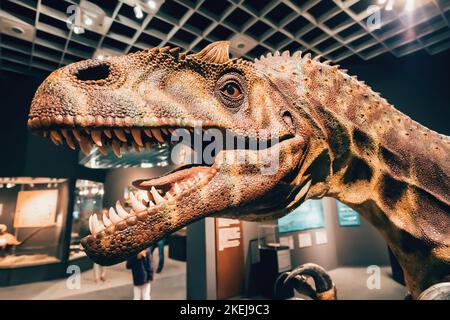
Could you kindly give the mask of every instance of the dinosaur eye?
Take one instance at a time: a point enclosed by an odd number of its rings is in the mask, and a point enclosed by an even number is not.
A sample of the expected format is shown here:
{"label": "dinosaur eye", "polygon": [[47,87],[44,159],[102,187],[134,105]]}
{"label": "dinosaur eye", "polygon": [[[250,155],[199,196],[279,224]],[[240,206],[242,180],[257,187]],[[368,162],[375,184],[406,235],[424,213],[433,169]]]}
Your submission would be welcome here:
{"label": "dinosaur eye", "polygon": [[238,72],[230,71],[221,76],[217,81],[215,88],[215,92],[220,102],[231,111],[236,112],[242,105],[245,101],[245,97],[247,93],[247,85],[246,80],[244,76]]}
{"label": "dinosaur eye", "polygon": [[224,85],[221,90],[222,94],[223,94],[230,98],[239,98],[242,94],[241,88],[240,87],[237,83],[233,82],[229,82]]}

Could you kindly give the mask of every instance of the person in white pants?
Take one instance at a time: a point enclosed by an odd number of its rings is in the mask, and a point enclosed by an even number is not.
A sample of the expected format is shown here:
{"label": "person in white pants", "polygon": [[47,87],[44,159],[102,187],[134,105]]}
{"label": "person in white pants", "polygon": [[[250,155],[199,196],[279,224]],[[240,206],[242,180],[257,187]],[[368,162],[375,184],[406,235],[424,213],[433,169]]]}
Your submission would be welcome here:
{"label": "person in white pants", "polygon": [[133,300],[151,300],[151,282],[153,279],[153,275],[154,273],[152,265],[151,253],[150,248],[142,251],[134,257],[129,259],[126,265],[127,269],[131,269],[132,273],[133,281]]}
{"label": "person in white pants", "polygon": [[98,264],[94,263],[94,264],[93,268],[95,281],[98,285],[98,283],[106,281],[106,267],[102,266]]}

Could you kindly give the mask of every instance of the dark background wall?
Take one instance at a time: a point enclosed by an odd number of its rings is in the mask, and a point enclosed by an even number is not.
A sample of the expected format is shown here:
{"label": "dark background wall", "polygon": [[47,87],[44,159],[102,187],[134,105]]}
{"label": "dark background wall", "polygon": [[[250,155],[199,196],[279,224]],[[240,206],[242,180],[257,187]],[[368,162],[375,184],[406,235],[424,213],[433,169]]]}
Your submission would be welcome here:
{"label": "dark background wall", "polygon": [[342,63],[342,68],[347,68],[350,75],[357,75],[360,80],[364,80],[373,90],[378,92],[398,109],[420,123],[442,134],[450,135],[450,128],[448,120],[450,116],[450,92],[449,88],[450,78],[450,50],[431,56],[422,51],[400,58],[396,58],[389,54],[385,54],[368,61],[364,61],[355,58],[346,60]]}
{"label": "dark background wall", "polygon": [[340,266],[355,266],[386,265],[390,264],[387,246],[384,240],[376,229],[364,218],[360,216],[361,226],[347,226],[343,227],[339,226],[336,208],[336,201],[330,198],[326,199],[328,212],[330,213],[331,223],[333,227],[335,247],[336,249],[337,264]]}
{"label": "dark background wall", "polygon": [[105,170],[91,170],[78,165],[78,151],[72,151],[66,146],[56,146],[49,140],[36,135],[27,129],[27,118],[32,99],[37,88],[43,79],[1,71],[0,72],[0,103],[1,107],[0,124],[0,176],[5,177],[21,176],[75,178],[84,178],[97,181],[104,181]]}

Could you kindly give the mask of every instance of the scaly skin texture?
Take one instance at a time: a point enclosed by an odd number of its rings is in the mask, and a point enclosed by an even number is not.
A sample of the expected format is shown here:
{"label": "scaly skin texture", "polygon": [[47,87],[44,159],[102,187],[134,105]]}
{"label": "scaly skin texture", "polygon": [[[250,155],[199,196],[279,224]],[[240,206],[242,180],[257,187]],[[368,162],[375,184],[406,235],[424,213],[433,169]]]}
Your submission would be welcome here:
{"label": "scaly skin texture", "polygon": [[[102,61],[90,60],[70,65],[53,72],[37,91],[30,113],[29,127],[52,132],[51,137],[57,143],[75,138],[85,150],[91,140],[79,134],[78,129],[86,127],[98,143],[99,134],[104,144],[108,144],[107,134],[110,129],[150,129],[204,126],[225,129],[242,136],[257,139],[279,138],[281,142],[265,150],[223,150],[217,156],[213,165],[203,169],[207,177],[183,194],[158,206],[138,211],[130,217],[83,240],[87,255],[100,264],[113,264],[131,256],[167,234],[205,216],[211,215],[233,217],[250,220],[274,219],[288,213],[307,199],[331,196],[357,210],[378,229],[394,252],[404,270],[407,283],[413,298],[435,283],[444,281],[450,274],[450,220],[449,169],[450,139],[420,125],[401,113],[367,86],[337,67],[297,53],[270,54],[254,62],[227,59],[228,42],[216,42],[194,55],[186,56],[168,48],[148,50]],[[279,167],[274,175],[262,175],[261,170],[274,155],[279,153]],[[86,75],[81,70],[91,70],[100,75],[105,65],[110,69],[103,77]],[[224,159],[238,159],[246,156],[258,160],[229,161]],[[147,185],[160,184],[160,180],[147,180]],[[178,179],[175,174],[162,179],[173,180]],[[143,183],[138,181],[137,186],[143,188]]]}

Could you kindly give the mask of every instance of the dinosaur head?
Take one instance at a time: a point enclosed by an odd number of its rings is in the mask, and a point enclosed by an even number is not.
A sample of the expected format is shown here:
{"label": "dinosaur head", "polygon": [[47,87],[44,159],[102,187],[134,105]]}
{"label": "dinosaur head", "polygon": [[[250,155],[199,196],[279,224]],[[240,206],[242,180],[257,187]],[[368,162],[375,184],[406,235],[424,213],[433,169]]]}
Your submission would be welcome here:
{"label": "dinosaur head", "polygon": [[[282,207],[292,199],[292,188],[290,182],[296,175],[307,145],[307,128],[293,118],[294,110],[289,98],[278,90],[265,69],[252,62],[241,60],[231,60],[228,55],[228,42],[214,42],[196,54],[186,55],[179,53],[177,49],[157,48],[102,60],[88,60],[68,65],[53,72],[40,86],[32,103],[29,119],[29,127],[50,138],[57,144],[65,142],[73,149],[77,141],[84,152],[88,152],[93,144],[102,152],[110,146],[118,157],[123,149],[133,146],[137,149],[148,147],[152,148],[155,144],[180,142],[189,144],[200,159],[193,165],[183,166],[172,172],[154,179],[134,181],[133,185],[142,191],[137,194],[130,194],[131,211],[126,211],[119,203],[100,219],[95,214],[90,218],[91,235],[81,240],[86,252],[96,262],[105,265],[119,262],[135,254],[166,235],[198,219],[213,214],[257,218]],[[196,144],[196,136],[204,137]]]}

